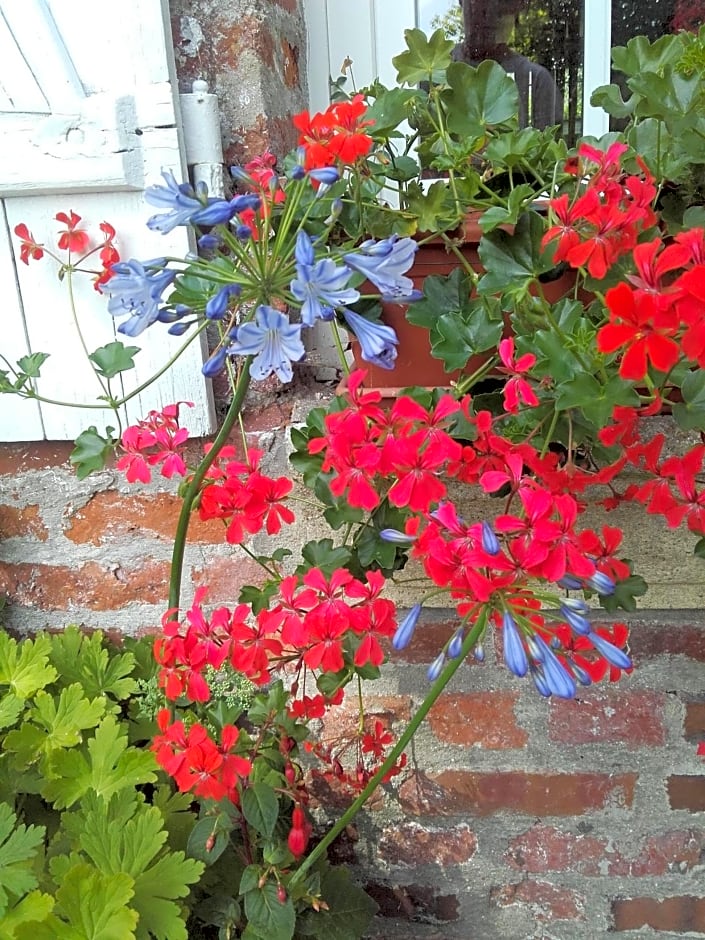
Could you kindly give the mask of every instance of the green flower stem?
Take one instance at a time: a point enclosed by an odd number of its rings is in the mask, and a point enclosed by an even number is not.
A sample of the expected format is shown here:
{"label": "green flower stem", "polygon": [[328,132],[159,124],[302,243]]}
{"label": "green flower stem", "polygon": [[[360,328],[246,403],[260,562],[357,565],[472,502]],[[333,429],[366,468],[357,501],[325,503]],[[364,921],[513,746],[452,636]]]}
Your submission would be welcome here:
{"label": "green flower stem", "polygon": [[487,611],[483,608],[477,621],[464,640],[460,654],[456,659],[450,660],[432,686],[426,697],[412,718],[396,744],[376,773],[348,809],[302,862],[289,882],[289,890],[302,881],[306,873],[324,854],[337,837],[354,818],[381,783],[383,779],[394,765],[441,694],[461,664],[474,647],[485,629],[487,621]]}
{"label": "green flower stem", "polygon": [[141,393],[168,371],[200,333],[204,331],[207,325],[206,321],[196,327],[197,328],[161,368],[138,386],[114,402],[116,407],[122,406]]}
{"label": "green flower stem", "polygon": [[184,556],[191,514],[202,484],[208,470],[217,457],[239,417],[250,382],[249,368],[252,357],[248,357],[243,361],[242,370],[235,388],[232,401],[212,446],[197,468],[185,491],[177,526],[171,560],[168,609],[175,609],[179,608]]}

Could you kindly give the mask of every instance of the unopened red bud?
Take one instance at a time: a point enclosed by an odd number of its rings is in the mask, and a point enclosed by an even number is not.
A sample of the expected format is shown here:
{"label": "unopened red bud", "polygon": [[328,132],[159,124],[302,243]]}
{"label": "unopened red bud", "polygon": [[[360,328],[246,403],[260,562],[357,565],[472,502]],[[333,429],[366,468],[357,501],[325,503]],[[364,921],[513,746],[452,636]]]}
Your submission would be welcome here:
{"label": "unopened red bud", "polygon": [[285,776],[287,780],[290,784],[294,783],[296,779],[296,773],[295,769],[291,763],[288,763],[285,768]]}
{"label": "unopened red bud", "polygon": [[280,903],[283,904],[287,901],[287,894],[284,886],[280,883],[277,890],[277,897]]}
{"label": "unopened red bud", "polygon": [[211,833],[208,837],[205,844],[205,848],[206,852],[210,853],[213,849],[215,845],[215,834]]}
{"label": "unopened red bud", "polygon": [[305,816],[303,811],[300,807],[296,806],[293,810],[292,815],[292,828],[303,828],[305,823]]}

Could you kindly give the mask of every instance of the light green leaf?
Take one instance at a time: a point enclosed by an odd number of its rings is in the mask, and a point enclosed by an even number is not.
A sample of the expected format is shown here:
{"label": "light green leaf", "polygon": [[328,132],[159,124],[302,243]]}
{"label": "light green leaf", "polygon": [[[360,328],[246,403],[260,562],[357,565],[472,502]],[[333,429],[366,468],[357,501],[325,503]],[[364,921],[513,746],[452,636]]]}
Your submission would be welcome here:
{"label": "light green leaf", "polygon": [[39,352],[24,356],[17,360],[18,370],[28,377],[35,378],[39,377],[41,367],[45,361],[49,358],[49,354]]}
{"label": "light green leaf", "polygon": [[26,938],[33,940],[37,925],[45,921],[53,909],[55,901],[52,897],[37,890],[31,892],[25,896],[13,907],[7,910],[0,918],[0,940],[19,940]]}
{"label": "light green leaf", "polygon": [[9,805],[0,802],[0,916],[5,914],[10,897],[18,898],[37,886],[37,880],[31,864],[37,853],[37,847],[43,842],[45,827],[27,826],[18,822],[17,817]]}
{"label": "light green leaf", "polygon": [[73,683],[60,691],[58,699],[44,691],[38,692],[29,716],[32,721],[44,729],[47,733],[45,752],[57,747],[74,747],[82,741],[82,731],[95,727],[105,713],[106,701],[104,697],[99,697],[91,701],[85,696],[80,683]]}
{"label": "light green leaf", "polygon": [[57,912],[65,918],[64,925],[57,919],[53,929],[57,929],[57,934],[41,933],[36,935],[43,940],[52,936],[52,940],[122,940],[134,940],[139,914],[128,906],[134,894],[133,882],[129,875],[123,874],[108,876],[97,871],[88,865],[76,865],[67,874],[56,895],[58,904]]}
{"label": "light green leaf", "polygon": [[48,767],[50,778],[42,789],[42,796],[54,804],[57,809],[69,808],[91,788],[107,799],[121,789],[133,787],[156,780],[154,755],[150,752],[128,747],[127,736],[113,715],[107,715],[101,722],[93,738],[88,741],[87,747],[88,757],[80,750],[58,751],[51,755]]}
{"label": "light green leaf", "polygon": [[391,62],[397,70],[397,84],[416,85],[424,81],[433,81],[442,77],[441,73],[450,65],[453,42],[447,39],[442,29],[437,29],[429,39],[421,29],[405,29],[404,34],[407,50],[394,57]]}
{"label": "light green leaf", "polygon": [[20,698],[11,692],[6,692],[0,700],[0,730],[13,726],[24,708],[24,700]]}
{"label": "light green leaf", "polygon": [[140,351],[139,347],[130,346],[126,347],[121,341],[115,341],[97,349],[88,357],[96,366],[96,371],[106,378],[112,378],[121,372],[126,371],[135,367],[134,356]]}
{"label": "light green leaf", "polygon": [[134,655],[129,652],[122,653],[105,647],[103,635],[99,630],[88,636],[76,626],[68,626],[63,632],[52,637],[50,658],[65,683],[79,682],[88,698],[94,698],[103,694],[109,694],[118,701],[126,699],[136,691],[137,685],[131,676],[135,663]]}
{"label": "light green leaf", "polygon": [[24,699],[33,696],[37,690],[42,689],[56,679],[57,674],[55,669],[49,665],[50,639],[45,635],[39,636],[34,640],[23,640],[20,644],[3,632],[0,635],[0,685],[8,685],[17,696]]}

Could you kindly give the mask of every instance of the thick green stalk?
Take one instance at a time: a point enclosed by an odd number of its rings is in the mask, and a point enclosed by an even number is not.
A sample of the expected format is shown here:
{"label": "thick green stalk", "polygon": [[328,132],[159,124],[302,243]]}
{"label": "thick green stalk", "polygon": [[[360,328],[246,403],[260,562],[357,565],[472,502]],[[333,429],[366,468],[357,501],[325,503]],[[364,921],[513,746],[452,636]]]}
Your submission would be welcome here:
{"label": "thick green stalk", "polygon": [[189,524],[194,504],[200,492],[200,488],[208,470],[215,460],[226,441],[241,412],[250,381],[249,370],[251,357],[247,357],[243,362],[241,372],[234,390],[233,398],[225,417],[211,448],[200,463],[186,489],[184,494],[173,546],[170,574],[168,609],[179,608],[184,556]]}
{"label": "thick green stalk", "polygon": [[290,889],[304,878],[306,873],[327,850],[337,837],[353,819],[371,796],[394,765],[441,694],[461,664],[477,643],[486,626],[487,615],[484,608],[465,639],[458,657],[449,661],[439,676],[432,685],[428,694],[412,718],[396,744],[376,773],[356,799],[325,836],[314,848],[297,869],[289,883]]}

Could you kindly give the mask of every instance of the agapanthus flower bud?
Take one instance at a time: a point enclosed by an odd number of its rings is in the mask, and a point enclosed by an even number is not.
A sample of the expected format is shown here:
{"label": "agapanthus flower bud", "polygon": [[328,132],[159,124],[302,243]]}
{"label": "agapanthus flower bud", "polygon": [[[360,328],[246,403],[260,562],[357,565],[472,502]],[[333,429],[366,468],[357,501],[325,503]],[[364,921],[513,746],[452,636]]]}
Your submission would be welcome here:
{"label": "agapanthus flower bud", "polygon": [[592,684],[592,679],[585,669],[584,669],[573,661],[569,659],[569,664],[578,682],[584,686],[588,686]]}
{"label": "agapanthus flower bud", "polygon": [[591,577],[587,579],[587,584],[598,593],[604,595],[610,595],[614,593],[615,587],[615,583],[612,578],[600,571],[596,571]]}
{"label": "agapanthus flower bud", "polygon": [[566,573],[563,577],[556,582],[558,586],[565,590],[578,590],[582,588],[583,584],[579,579],[574,576]]}
{"label": "agapanthus flower bud", "polygon": [[568,608],[582,614],[587,614],[590,609],[586,601],[582,598],[567,597],[563,599],[560,606]]}
{"label": "agapanthus flower bud", "polygon": [[422,605],[417,603],[410,610],[397,628],[392,640],[392,645],[395,650],[402,650],[407,646],[412,637],[421,613]]}
{"label": "agapanthus flower bud", "polygon": [[435,681],[440,675],[446,663],[446,656],[445,652],[441,652],[427,670],[427,677],[429,681]]}
{"label": "agapanthus flower bud", "polygon": [[574,698],[576,691],[575,680],[541,636],[534,636],[535,644],[540,648],[543,655],[542,662],[544,678],[551,692],[561,698]]}
{"label": "agapanthus flower bud", "polygon": [[213,377],[221,372],[225,365],[227,354],[226,348],[220,347],[212,354],[202,367],[202,372],[205,377]]}
{"label": "agapanthus flower bud", "polygon": [[208,319],[215,320],[223,319],[228,308],[229,302],[231,297],[237,297],[241,292],[241,286],[235,282],[224,286],[212,297],[208,301],[205,308],[205,314]]}
{"label": "agapanthus flower bud", "polygon": [[327,167],[315,168],[309,171],[310,178],[322,184],[331,185],[337,181],[340,177],[339,171],[334,166],[329,166]]}
{"label": "agapanthus flower bud", "polygon": [[482,546],[484,551],[491,555],[495,555],[499,553],[500,549],[500,543],[492,527],[487,521],[482,521]]}
{"label": "agapanthus flower bud", "polygon": [[542,666],[531,664],[530,669],[530,674],[536,688],[541,695],[546,698],[550,697],[551,691],[546,680]]}
{"label": "agapanthus flower bud", "polygon": [[504,656],[505,662],[510,671],[519,677],[525,676],[528,669],[528,661],[525,649],[515,621],[509,612],[505,611],[503,618]]}
{"label": "agapanthus flower bud", "polygon": [[465,638],[465,633],[463,628],[459,628],[453,636],[448,646],[448,656],[454,659],[461,655],[463,642]]}
{"label": "agapanthus flower bud", "polygon": [[486,654],[484,647],[482,643],[478,643],[475,647],[473,653],[475,659],[479,662],[484,662]]}
{"label": "agapanthus flower bud", "polygon": [[416,536],[410,535],[392,528],[387,528],[379,531],[379,536],[383,541],[394,544],[404,546],[413,544],[416,540]]}
{"label": "agapanthus flower bud", "polygon": [[178,336],[184,335],[189,328],[192,324],[192,321],[181,321],[175,323],[170,326],[167,332],[171,335]]}
{"label": "agapanthus flower bud", "polygon": [[561,604],[560,611],[561,614],[574,631],[576,633],[582,636],[589,634],[592,629],[592,626],[589,620],[581,614]]}
{"label": "agapanthus flower bud", "polygon": [[628,669],[632,668],[632,661],[623,651],[602,637],[594,633],[590,633],[589,638],[593,645],[604,659],[612,665],[620,669]]}

